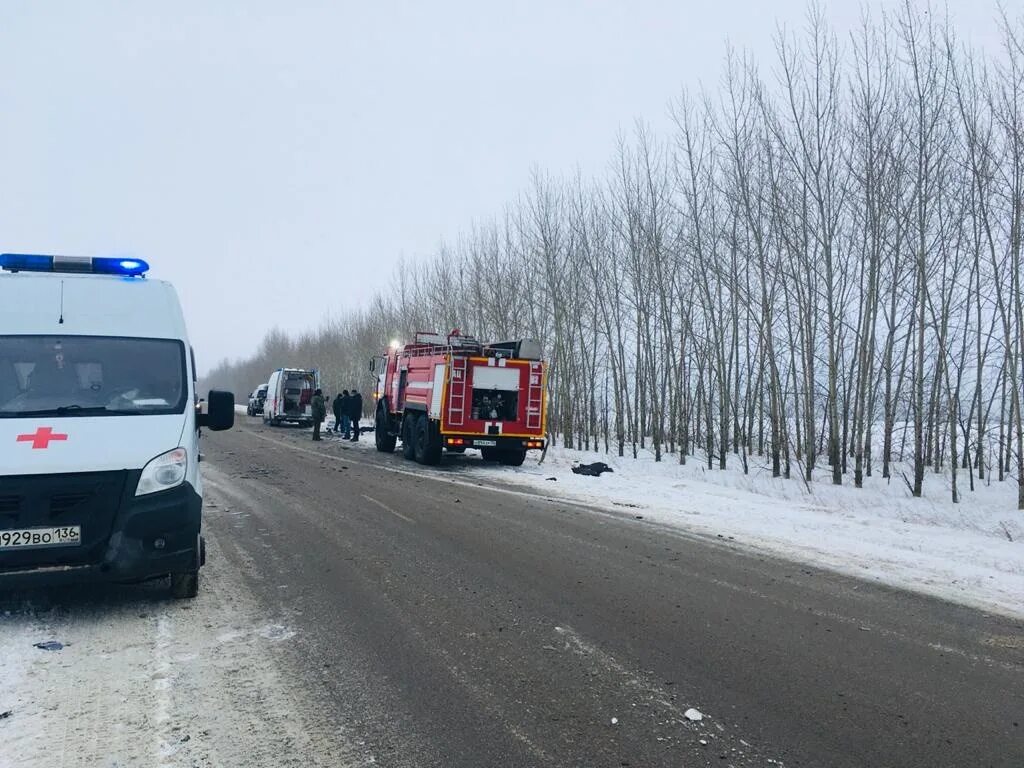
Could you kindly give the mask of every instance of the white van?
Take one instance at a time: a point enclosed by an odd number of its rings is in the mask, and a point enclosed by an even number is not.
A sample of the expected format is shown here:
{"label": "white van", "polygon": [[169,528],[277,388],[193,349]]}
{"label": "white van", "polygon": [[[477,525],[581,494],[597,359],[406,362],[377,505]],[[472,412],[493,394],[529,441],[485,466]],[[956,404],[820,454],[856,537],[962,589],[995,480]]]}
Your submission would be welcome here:
{"label": "white van", "polygon": [[149,265],[139,260],[0,254],[0,587],[96,580],[136,582],[170,575],[174,597],[195,597],[206,552],[201,534],[202,486],[199,470],[199,428],[228,429],[233,425],[234,403],[231,393],[210,391],[205,414],[196,393],[196,368],[180,306],[171,284],[144,278]]}
{"label": "white van", "polygon": [[298,423],[303,426],[311,426],[313,421],[312,414],[312,397],[316,389],[320,387],[318,371],[292,368],[282,368],[273,372],[269,377],[263,411],[263,422],[276,426],[285,421]]}

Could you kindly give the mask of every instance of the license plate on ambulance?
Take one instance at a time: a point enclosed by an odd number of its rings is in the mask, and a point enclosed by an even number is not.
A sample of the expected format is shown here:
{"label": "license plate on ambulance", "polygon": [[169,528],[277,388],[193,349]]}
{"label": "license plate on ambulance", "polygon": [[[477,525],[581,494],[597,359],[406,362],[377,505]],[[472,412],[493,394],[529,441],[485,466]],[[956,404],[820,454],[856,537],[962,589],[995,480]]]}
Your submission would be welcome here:
{"label": "license plate on ambulance", "polygon": [[81,526],[65,526],[63,527],[15,529],[11,530],[0,530],[0,551],[8,550],[63,546],[73,546],[81,544]]}
{"label": "license plate on ambulance", "polygon": [[490,440],[476,439],[473,443],[474,446],[489,447],[494,447],[498,444],[494,440]]}

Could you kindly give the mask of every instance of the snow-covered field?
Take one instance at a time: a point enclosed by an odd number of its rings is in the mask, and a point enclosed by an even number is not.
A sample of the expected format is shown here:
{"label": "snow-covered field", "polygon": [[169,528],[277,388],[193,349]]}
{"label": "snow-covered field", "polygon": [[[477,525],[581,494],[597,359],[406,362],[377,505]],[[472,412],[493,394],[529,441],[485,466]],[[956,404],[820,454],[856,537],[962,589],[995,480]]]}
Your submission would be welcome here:
{"label": "snow-covered field", "polygon": [[[800,479],[776,479],[752,457],[749,476],[738,469],[712,470],[692,459],[683,467],[672,456],[659,463],[646,451],[637,460],[601,453],[587,453],[558,447],[550,450],[541,466],[532,453],[520,469],[481,463],[470,450],[462,463],[466,479],[481,477],[627,514],[696,534],[725,538],[759,550],[871,580],[1018,617],[1024,617],[1024,512],[1016,511],[1016,485],[1012,480],[980,486],[971,493],[964,472],[959,479],[962,501],[954,506],[950,499],[948,475],[926,475],[924,498],[914,499],[897,471],[891,483],[877,475],[866,479],[863,489],[831,485],[828,470],[821,470],[809,489]],[[608,463],[615,471],[594,477],[572,474],[572,465],[597,461]],[[372,432],[356,445],[373,451]]]}

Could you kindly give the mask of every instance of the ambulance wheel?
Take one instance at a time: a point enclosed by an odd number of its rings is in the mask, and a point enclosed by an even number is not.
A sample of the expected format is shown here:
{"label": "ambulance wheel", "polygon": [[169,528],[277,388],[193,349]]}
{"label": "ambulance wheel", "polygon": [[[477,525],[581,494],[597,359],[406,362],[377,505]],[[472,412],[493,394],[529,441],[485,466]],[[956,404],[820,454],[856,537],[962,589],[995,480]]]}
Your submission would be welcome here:
{"label": "ambulance wheel", "polygon": [[417,420],[415,416],[407,414],[403,420],[402,427],[402,453],[404,458],[411,460],[415,460],[415,437],[414,439],[415,425]]}
{"label": "ambulance wheel", "polygon": [[526,451],[507,450],[500,453],[500,462],[505,465],[512,466],[520,466],[524,463],[526,456]]}
{"label": "ambulance wheel", "polygon": [[395,450],[397,437],[389,433],[388,428],[388,418],[384,412],[383,408],[379,408],[376,414],[375,421],[375,439],[376,447],[379,452],[391,453]]}
{"label": "ambulance wheel", "polygon": [[199,570],[190,572],[171,574],[171,594],[174,599],[192,599],[197,597],[199,586]]}

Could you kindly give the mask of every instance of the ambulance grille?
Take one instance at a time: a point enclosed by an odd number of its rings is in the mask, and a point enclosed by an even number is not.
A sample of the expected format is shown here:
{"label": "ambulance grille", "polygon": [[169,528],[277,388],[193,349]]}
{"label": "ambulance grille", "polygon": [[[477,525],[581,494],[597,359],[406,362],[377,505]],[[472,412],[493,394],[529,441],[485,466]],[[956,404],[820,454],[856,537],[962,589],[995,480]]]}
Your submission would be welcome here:
{"label": "ambulance grille", "polygon": [[90,499],[94,495],[90,492],[84,493],[67,493],[54,495],[50,500],[50,512],[54,515],[61,515],[74,509]]}

